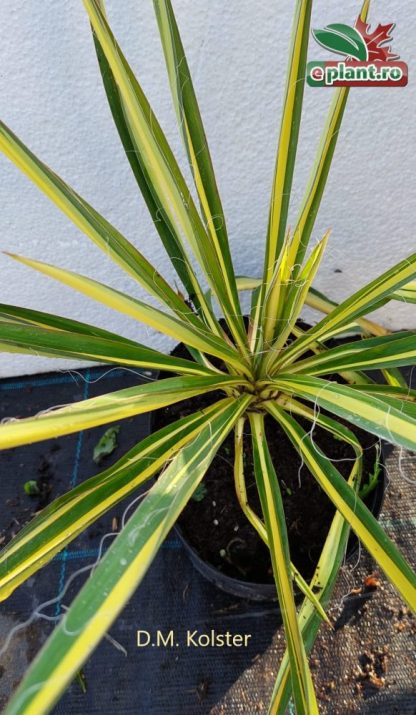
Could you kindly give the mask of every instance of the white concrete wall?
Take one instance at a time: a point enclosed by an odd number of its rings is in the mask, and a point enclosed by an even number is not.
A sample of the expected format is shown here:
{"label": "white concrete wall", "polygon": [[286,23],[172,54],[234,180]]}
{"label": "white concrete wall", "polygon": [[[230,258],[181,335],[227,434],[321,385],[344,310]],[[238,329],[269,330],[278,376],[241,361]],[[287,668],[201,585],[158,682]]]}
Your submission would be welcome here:
{"label": "white concrete wall", "polygon": [[[0,115],[24,141],[131,239],[172,280],[173,274],[133,180],[106,105],[86,16],[81,0],[1,1]],[[191,65],[218,176],[238,273],[259,274],[281,106],[293,1],[285,0],[174,0],[174,5]],[[416,144],[414,64],[414,3],[409,0],[379,0],[372,11],[372,22],[396,22],[393,47],[410,65],[410,86],[400,89],[352,89],[340,140],[315,232],[317,239],[329,225],[334,228],[331,243],[317,285],[338,300],[414,250],[415,193],[414,150]],[[0,247],[65,266],[141,296],[143,292],[97,249],[5,159],[0,161]],[[175,124],[151,0],[108,0],[108,12],[115,31],[176,150],[183,156]],[[103,325],[166,350],[170,342],[118,314],[113,313],[1,256],[1,301],[31,306]],[[299,203],[330,97],[330,89],[305,89],[305,115],[299,152],[293,206]],[[331,22],[353,23],[358,10],[358,0],[330,4],[316,0],[312,26],[321,27]],[[31,357],[0,355],[0,376],[63,368],[67,363]],[[381,320],[390,327],[416,326],[415,310],[395,303],[382,311]],[[311,39],[310,58],[326,56]]]}

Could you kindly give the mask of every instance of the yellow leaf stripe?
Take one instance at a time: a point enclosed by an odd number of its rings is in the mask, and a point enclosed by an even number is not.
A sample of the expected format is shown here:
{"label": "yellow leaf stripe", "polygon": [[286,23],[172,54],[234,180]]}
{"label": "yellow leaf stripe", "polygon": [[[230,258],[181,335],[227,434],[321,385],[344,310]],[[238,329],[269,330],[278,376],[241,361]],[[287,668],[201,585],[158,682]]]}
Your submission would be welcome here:
{"label": "yellow leaf stripe", "polygon": [[[223,289],[224,279],[220,271],[211,240],[204,227],[179,167],[165,139],[161,142],[156,140],[151,122],[148,121],[149,107],[137,80],[133,79],[131,70],[114,37],[104,15],[95,0],[84,0],[84,4],[97,39],[101,46],[119,88],[132,136],[136,144],[155,193],[178,237],[184,237],[188,242],[218,299],[222,305],[225,295]],[[211,329],[218,334],[218,325],[201,291],[200,285],[196,283],[194,289]],[[228,307],[226,302],[223,307],[226,312]],[[241,336],[235,335],[236,339],[242,340]]]}
{"label": "yellow leaf stripe", "polygon": [[13,133],[4,123],[0,121],[0,150],[86,235],[102,250],[134,278],[153,296],[170,308],[184,320],[199,324],[204,324],[192,312],[181,297],[176,293],[152,265],[124,236],[58,176],[34,155]]}
{"label": "yellow leaf stripe", "polygon": [[17,261],[63,283],[93,299],[98,301],[141,322],[190,346],[216,356],[231,364],[236,369],[250,375],[249,370],[241,355],[221,338],[214,335],[207,329],[200,329],[165,313],[141,301],[80,274],[45,263],[24,257],[8,254]]}
{"label": "yellow leaf stripe", "polygon": [[46,355],[61,358],[74,358],[91,361],[133,366],[150,370],[163,370],[179,374],[202,375],[225,374],[215,368],[210,369],[191,360],[169,356],[147,347],[138,343],[109,340],[94,336],[55,329],[47,329],[21,323],[9,323],[0,319],[0,350],[7,352],[13,352],[36,355]]}
{"label": "yellow leaf stripe", "polygon": [[224,215],[220,199],[205,132],[194,89],[188,64],[170,0],[153,0],[168,72],[173,100],[179,125],[184,142],[205,221],[224,280],[224,287],[228,295],[229,306],[231,311],[226,317],[233,323],[236,334],[244,335],[244,329],[229,247]]}
{"label": "yellow leaf stripe", "polygon": [[322,239],[313,250],[308,260],[299,275],[297,280],[293,285],[289,282],[282,297],[281,305],[275,307],[275,315],[279,315],[279,320],[273,331],[276,338],[268,354],[270,361],[266,358],[264,361],[264,369],[265,373],[272,370],[273,361],[285,344],[299,316],[304,305],[305,299],[321,263],[326,246],[331,232],[327,231]]}
{"label": "yellow leaf stripe", "polygon": [[314,356],[295,363],[291,366],[291,373],[305,373],[310,375],[319,374],[328,374],[345,370],[363,370],[380,369],[384,367],[404,366],[413,364],[416,360],[416,332],[410,331],[405,331],[384,337],[365,339],[333,348]]}
{"label": "yellow leaf stripe", "polygon": [[[349,526],[340,513],[337,511],[334,517],[318,562],[316,570],[309,587],[315,590],[322,606],[326,607],[329,602],[344,556],[350,531]],[[291,693],[290,680],[290,667],[287,649],[279,668],[269,708],[268,715],[285,715],[287,710]],[[305,599],[299,612],[298,619],[306,651],[309,655],[321,625],[316,612],[309,601]],[[349,484],[354,487],[354,476],[350,475]]]}
{"label": "yellow leaf stripe", "polygon": [[298,715],[318,715],[318,707],[298,622],[290,573],[290,561],[286,528],[282,502],[276,474],[273,467],[265,438],[264,421],[264,415],[252,412],[249,416],[252,433],[255,473],[260,499],[265,520],[273,569],[288,646],[291,672],[293,697]]}
{"label": "yellow leaf stripe", "polygon": [[4,715],[46,715],[67,685],[114,621],[141,581],[164,539],[204,475],[218,448],[250,401],[251,397],[243,396],[219,415],[210,419],[194,440],[183,448],[160,477],[107,552],[93,574],[73,602],[70,609],[47,642],[29,670],[6,710]]}
{"label": "yellow leaf stripe", "polygon": [[349,386],[314,377],[282,374],[271,384],[284,392],[304,398],[364,429],[391,442],[412,450],[416,449],[416,420],[404,411],[407,403],[403,402],[403,411],[397,406],[391,404],[381,395],[369,394],[365,393],[366,385],[360,390],[355,390]]}
{"label": "yellow leaf stripe", "polygon": [[199,394],[218,389],[222,389],[242,383],[238,378],[215,376],[214,378],[190,376],[169,378],[153,383],[125,389],[92,398],[30,418],[15,420],[0,425],[0,450],[70,434],[121,419],[151,411]]}
{"label": "yellow leaf stripe", "polygon": [[280,369],[289,362],[292,362],[304,352],[312,342],[318,339],[325,340],[331,332],[343,326],[347,326],[366,312],[373,308],[387,297],[395,290],[406,283],[416,275],[416,252],[398,263],[354,293],[336,307],[324,318],[300,338],[295,341],[283,352],[281,359],[277,359],[275,367]]}
{"label": "yellow leaf stripe", "polygon": [[[249,505],[244,475],[243,444],[243,439],[245,419],[243,416],[238,422],[235,428],[235,450],[234,475],[235,489],[240,507],[250,523],[267,546],[269,542],[266,529],[263,522],[257,515]],[[290,568],[292,576],[299,589],[313,604],[319,614],[321,619],[329,623],[328,617],[315,595],[292,562]]]}
{"label": "yellow leaf stripe", "polygon": [[288,436],[305,461],[308,467],[332,502],[351,526],[365,547],[374,558],[411,608],[416,611],[416,575],[377,521],[354,491],[345,481],[331,461],[320,454],[307,434],[291,416],[276,405],[268,404],[267,409],[278,421],[285,430]]}
{"label": "yellow leaf stripe", "polygon": [[42,567],[58,552],[110,508],[129,495],[148,479],[155,474],[186,444],[194,437],[213,413],[218,414],[230,404],[230,397],[200,412],[185,418],[149,436],[123,456],[116,464],[103,472],[92,477],[57,499],[34,517],[0,553],[0,601],[6,599],[15,589],[35,572]]}
{"label": "yellow leaf stripe", "polygon": [[292,180],[300,122],[305,76],[306,55],[308,42],[310,18],[312,4],[311,0],[297,0],[292,37],[291,53],[289,59],[288,74],[277,156],[270,211],[264,274],[264,280],[267,284],[273,275],[274,267],[281,248],[286,228],[286,220]]}
{"label": "yellow leaf stripe", "polygon": [[[290,264],[293,268],[293,277],[295,281],[304,257],[314,225],[324,191],[342,122],[344,112],[349,93],[349,87],[341,87],[336,89],[329,110],[326,122],[320,140],[314,165],[308,183],[294,231],[289,260]],[[361,20],[365,21],[369,12],[370,0],[364,0],[360,13]]]}

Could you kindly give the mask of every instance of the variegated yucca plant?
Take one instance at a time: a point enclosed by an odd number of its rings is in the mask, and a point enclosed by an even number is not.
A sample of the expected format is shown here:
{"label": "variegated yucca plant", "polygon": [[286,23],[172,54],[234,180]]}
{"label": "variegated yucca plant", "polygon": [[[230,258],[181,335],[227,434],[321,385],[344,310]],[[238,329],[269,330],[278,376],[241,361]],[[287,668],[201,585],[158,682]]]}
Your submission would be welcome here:
{"label": "variegated yucca plant", "polygon": [[[34,155],[3,123],[0,128],[0,148],[87,236],[160,302],[160,309],[69,270],[17,256],[17,260],[185,344],[189,359],[167,356],[131,340],[84,323],[20,307],[1,305],[0,338],[2,350],[169,371],[175,376],[96,397],[31,418],[10,421],[0,426],[0,448],[10,448],[75,432],[161,408],[184,399],[220,389],[224,396],[205,410],[187,416],[144,439],[110,468],[86,481],[45,507],[0,553],[0,595],[3,600],[109,508],[130,495],[154,475],[160,475],[92,574],[34,661],[5,713],[46,714],[113,623],[145,574],[167,534],[203,478],[219,447],[233,429],[235,436],[235,488],[243,512],[269,548],[287,644],[271,699],[270,713],[284,713],[291,696],[298,714],[319,712],[307,660],[333,589],[351,527],[405,600],[413,609],[416,602],[416,575],[359,497],[363,454],[358,438],[344,423],[358,426],[403,448],[416,449],[416,393],[409,389],[398,368],[415,362],[416,335],[406,330],[393,335],[364,316],[391,299],[415,300],[416,254],[404,259],[337,305],[311,287],[328,239],[328,233],[308,252],[308,245],[327,178],[349,90],[341,87],[335,92],[305,196],[292,232],[286,224],[300,123],[312,0],[297,0],[266,243],[263,275],[258,279],[235,276],[225,222],[200,113],[170,0],[154,0],[176,113],[191,166],[197,200],[192,195],[152,109],[109,27],[102,0],[85,0],[108,101],[130,165],[183,289],[177,293],[134,245]],[[266,414],[275,419],[337,509],[313,579],[307,584],[291,563],[279,479],[271,460],[263,426]],[[315,447],[310,435],[300,425],[298,417],[318,425],[353,448],[356,455],[347,481],[332,462]],[[243,432],[251,431],[255,476],[263,514],[256,514],[247,501],[243,455]],[[325,314],[311,329],[301,328],[298,319],[305,303]],[[251,309],[248,321],[243,319],[239,292],[251,290]],[[330,337],[358,334],[362,337],[336,347],[327,346]],[[298,610],[294,599],[294,581],[305,597]],[[381,370],[385,381],[376,384],[367,371]],[[368,2],[361,8],[361,19],[367,19]],[[336,375],[330,382],[321,376]]]}

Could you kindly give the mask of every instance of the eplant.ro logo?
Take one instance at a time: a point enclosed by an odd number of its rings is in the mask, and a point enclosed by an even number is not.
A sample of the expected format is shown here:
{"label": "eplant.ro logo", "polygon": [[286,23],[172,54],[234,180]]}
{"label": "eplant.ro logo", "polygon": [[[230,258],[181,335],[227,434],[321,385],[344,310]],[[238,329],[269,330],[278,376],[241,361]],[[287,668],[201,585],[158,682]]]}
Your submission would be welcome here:
{"label": "eplant.ro logo", "polygon": [[344,59],[336,61],[310,61],[307,66],[307,81],[310,86],[318,87],[367,86],[406,86],[408,81],[408,68],[406,62],[399,61],[399,55],[394,54],[389,46],[392,40],[391,33],[395,25],[394,23],[383,25],[379,24],[372,33],[369,25],[359,18],[353,27],[339,23],[330,24],[323,29],[312,29],[312,35],[319,45],[333,53],[344,55]]}

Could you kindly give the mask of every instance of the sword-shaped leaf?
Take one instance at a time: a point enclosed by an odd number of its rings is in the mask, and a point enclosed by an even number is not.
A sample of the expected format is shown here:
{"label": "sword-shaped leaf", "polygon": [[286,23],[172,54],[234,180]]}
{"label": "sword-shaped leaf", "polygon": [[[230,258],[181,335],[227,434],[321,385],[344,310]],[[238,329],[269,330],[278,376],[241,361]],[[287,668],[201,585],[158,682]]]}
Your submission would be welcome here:
{"label": "sword-shaped leaf", "polygon": [[5,322],[36,326],[53,330],[92,336],[99,337],[117,342],[121,344],[136,344],[135,342],[119,335],[101,328],[60,316],[40,311],[7,304],[0,304],[0,320]]}
{"label": "sword-shaped leaf", "polygon": [[[148,175],[158,203],[166,214],[179,240],[185,238],[197,259],[224,312],[236,340],[243,349],[246,341],[241,315],[230,302],[224,283],[224,279],[211,236],[206,231],[176,160],[159,126],[151,121],[154,115],[144,94],[137,80],[134,76],[109,26],[97,0],[83,0],[96,37],[108,62],[118,87],[134,144]],[[212,329],[218,333],[220,329],[201,291],[199,284],[194,284],[194,290]]]}
{"label": "sword-shaped leaf", "polygon": [[383,570],[386,575],[412,609],[416,610],[416,574],[372,514],[357,495],[355,491],[345,480],[330,460],[318,450],[309,436],[294,418],[275,404],[268,403],[267,410],[280,424],[318,482],[338,510],[350,525],[367,550]]}
{"label": "sword-shaped leaf", "polygon": [[286,227],[301,119],[304,87],[306,71],[306,60],[309,34],[312,0],[297,0],[295,9],[284,102],[270,206],[262,284],[259,299],[261,314],[259,323],[254,325],[256,336],[256,343],[260,344],[266,328],[275,322],[276,316],[272,315],[273,310],[269,304],[269,300],[273,300],[274,294],[279,288],[280,280],[271,295],[267,296],[267,292],[275,274],[275,268],[285,244]]}
{"label": "sword-shaped leaf", "polygon": [[392,294],[391,297],[393,299],[408,303],[416,303],[416,282],[411,282]]}
{"label": "sword-shaped leaf", "polygon": [[[267,546],[269,546],[268,538],[266,528],[263,522],[249,505],[244,473],[244,461],[243,442],[245,418],[241,417],[235,428],[235,450],[234,473],[235,488],[238,501],[241,508],[250,523]],[[322,608],[317,598],[293,563],[290,563],[290,569],[291,575],[299,589],[313,604],[323,621],[329,622],[328,616]]]}
{"label": "sword-shaped leaf", "polygon": [[356,384],[349,386],[354,389],[362,390],[371,394],[380,394],[385,397],[389,396],[394,397],[400,401],[405,400],[405,401],[416,402],[416,390],[411,388],[406,385],[405,387],[387,384],[372,384],[366,384],[365,386]]}
{"label": "sword-shaped leaf", "polygon": [[333,372],[339,372],[347,370],[367,370],[406,366],[416,363],[416,333],[409,331],[403,331],[391,335],[361,340],[336,347],[314,356],[294,363],[291,367],[291,373],[305,373],[311,375],[329,374]]}
{"label": "sword-shaped leaf", "polygon": [[293,697],[297,715],[318,715],[318,707],[297,617],[292,584],[288,538],[282,500],[278,481],[265,438],[264,415],[252,412],[250,418],[252,436],[255,476],[266,528],[269,547],[288,649]]}
{"label": "sword-shaped leaf", "polygon": [[[350,531],[349,525],[337,510],[334,517],[313,577],[309,589],[314,590],[322,608],[327,608],[344,558]],[[290,666],[288,654],[286,650],[279,669],[269,707],[268,715],[285,715],[291,695]],[[309,656],[321,624],[319,615],[311,603],[305,599],[299,612],[298,620],[306,652]],[[355,490],[358,485],[357,475],[353,470],[348,481]]]}
{"label": "sword-shaped leaf", "polygon": [[[336,307],[340,304],[330,299],[325,295],[311,286],[305,304],[320,312],[327,314],[331,313],[335,307]],[[389,332],[386,328],[376,323],[365,318],[359,318],[355,324],[355,322],[351,324],[351,328],[358,327],[364,332],[376,336],[387,335]],[[338,331],[336,330],[329,335],[335,335]],[[339,330],[343,330],[342,326]]]}
{"label": "sword-shaped leaf", "polygon": [[[348,327],[343,325],[326,334],[326,339],[337,336],[347,330],[353,331],[357,330],[362,333],[377,336],[381,336],[389,334],[388,330],[382,326],[366,318],[360,317]],[[339,304],[330,300],[324,295],[312,287],[311,287],[304,303],[321,312],[328,314]],[[386,380],[389,384],[400,386],[406,386],[406,381],[400,371],[394,368],[383,369],[383,373]],[[379,305],[381,305],[389,301],[394,296],[383,299]]]}
{"label": "sword-shaped leaf", "polygon": [[213,375],[215,371],[189,360],[169,356],[147,347],[138,343],[115,341],[95,336],[65,331],[46,329],[35,326],[15,323],[8,323],[0,320],[0,351],[21,353],[119,364],[157,370],[164,370],[175,373],[193,375]]}
{"label": "sword-shaped leaf", "polygon": [[264,280],[267,284],[273,275],[274,267],[282,247],[286,230],[286,225],[297,147],[302,110],[307,50],[309,38],[310,19],[312,4],[311,0],[297,0],[295,10],[283,112],[281,123],[269,218],[264,275]]}
{"label": "sword-shaped leaf", "polygon": [[279,320],[275,328],[274,333],[276,339],[270,349],[267,360],[265,360],[266,369],[271,366],[274,356],[285,344],[294,327],[299,316],[304,306],[305,300],[314,279],[321,263],[329,237],[330,232],[328,231],[314,249],[299,274],[296,280],[292,284],[290,277],[281,300],[280,310],[275,313],[279,316]]}
{"label": "sword-shaped leaf", "polygon": [[217,375],[213,377],[201,377],[197,376],[175,377],[132,387],[95,397],[28,418],[13,420],[0,425],[0,450],[65,435],[154,410],[209,391],[235,386],[242,382],[237,378]]}
{"label": "sword-shaped leaf", "polygon": [[380,301],[411,280],[416,274],[416,253],[400,262],[354,293],[335,307],[330,313],[284,351],[282,359],[275,364],[280,368],[303,353],[315,339],[325,340],[332,331],[352,323],[366,313],[374,309]]}
{"label": "sword-shaped leaf", "polygon": [[[290,260],[294,270],[293,277],[295,279],[303,260],[319,209],[329,173],[349,93],[349,87],[339,87],[334,93],[318,148],[314,165],[308,183],[296,223],[293,238]],[[361,20],[366,21],[371,0],[364,0],[360,13]]]}
{"label": "sword-shaped leaf", "polygon": [[239,316],[241,312],[235,280],[234,270],[230,252],[224,213],[219,194],[205,132],[184,49],[170,0],[153,0],[167,68],[174,105],[193,176],[206,226],[211,236],[214,248],[224,279],[224,285],[235,314]]}
{"label": "sword-shaped leaf", "polygon": [[54,203],[67,215],[69,219],[100,248],[143,286],[151,294],[186,320],[192,320],[192,312],[181,297],[171,288],[167,282],[149,262],[124,236],[25,146],[4,123],[0,121],[0,149]]}
{"label": "sword-shaped leaf", "polygon": [[247,371],[248,369],[239,353],[225,342],[222,338],[215,335],[200,323],[201,327],[185,322],[176,317],[167,314],[141,301],[80,274],[45,263],[24,257],[8,254],[13,258],[28,266],[77,290],[91,298],[98,301],[135,319],[196,349],[213,355],[233,364],[235,368]]}
{"label": "sword-shaped leaf", "polygon": [[31,666],[5,711],[5,715],[22,715],[29,712],[47,714],[68,684],[108,630],[143,578],[165,538],[202,479],[217,450],[241,414],[250,402],[250,397],[243,396],[216,415],[207,418],[197,437],[182,448],[151,489],[85,584]]}
{"label": "sword-shaped leaf", "polygon": [[[281,391],[306,399],[348,421],[388,441],[412,450],[416,450],[416,421],[411,411],[413,405],[405,400],[401,401],[395,398],[387,398],[380,394],[375,395],[364,391],[368,385],[363,385],[361,390],[319,378],[300,375],[280,374],[273,383]],[[395,405],[390,404],[395,399]]]}
{"label": "sword-shaped leaf", "polygon": [[[273,384],[280,390],[305,399],[362,428],[394,444],[398,444],[407,449],[416,449],[416,417],[413,413],[415,407],[411,403],[365,392],[367,385],[355,390],[348,385],[342,385],[315,377],[307,377],[303,375],[292,375],[282,374],[277,377]],[[390,404],[393,399],[395,404]]]}
{"label": "sword-shaped leaf", "polygon": [[210,415],[219,413],[221,408],[225,408],[230,401],[226,399],[205,410],[186,417],[150,435],[130,450],[110,468],[86,480],[48,505],[26,525],[19,532],[0,553],[0,601],[5,599],[22,583],[43,566],[79,534],[115,504],[131,494],[144,482],[159,471],[174,455],[183,446],[190,441],[206,422]]}
{"label": "sword-shaped leaf", "polygon": [[[199,308],[198,299],[194,289],[196,279],[194,275],[193,270],[171,223],[155,197],[149,177],[133,141],[130,127],[124,112],[122,99],[109,63],[93,31],[96,52],[103,83],[111,113],[126,155],[133,173],[159,235],[174,267],[188,294],[191,301]],[[99,0],[99,5],[104,13],[104,0]],[[151,119],[153,127],[157,121],[153,114]],[[161,131],[157,124],[157,131]]]}

